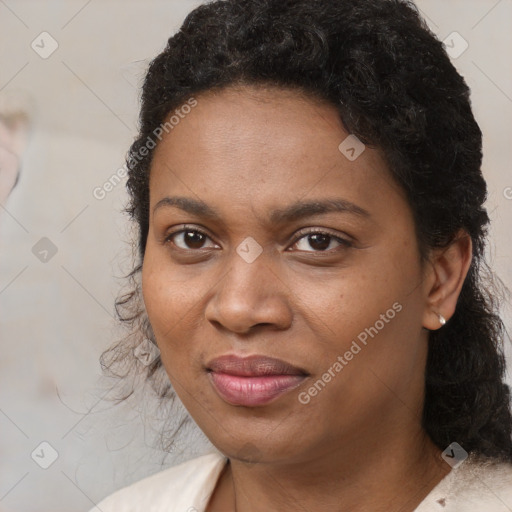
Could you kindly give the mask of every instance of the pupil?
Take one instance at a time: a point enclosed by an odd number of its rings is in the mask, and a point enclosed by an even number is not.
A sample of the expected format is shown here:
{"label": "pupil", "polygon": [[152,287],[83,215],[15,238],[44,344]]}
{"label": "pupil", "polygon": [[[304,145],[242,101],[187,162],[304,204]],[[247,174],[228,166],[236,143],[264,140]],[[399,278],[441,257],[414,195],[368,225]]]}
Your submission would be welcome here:
{"label": "pupil", "polygon": [[192,248],[201,248],[202,242],[203,242],[202,237],[204,236],[200,233],[192,231],[190,231],[185,233],[185,241],[187,245]]}
{"label": "pupil", "polygon": [[[310,243],[312,247],[320,250],[324,250],[328,248],[330,241],[330,235],[318,234],[311,234],[313,235],[309,235]],[[320,244],[319,242],[320,239]]]}

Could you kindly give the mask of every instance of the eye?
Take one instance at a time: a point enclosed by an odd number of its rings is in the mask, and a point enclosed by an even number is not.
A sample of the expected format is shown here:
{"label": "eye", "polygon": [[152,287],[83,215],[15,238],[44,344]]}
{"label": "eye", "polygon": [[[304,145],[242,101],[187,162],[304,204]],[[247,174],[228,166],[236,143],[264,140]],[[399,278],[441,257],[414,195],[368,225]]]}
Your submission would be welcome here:
{"label": "eye", "polygon": [[[305,252],[328,252],[337,249],[331,247],[332,243],[338,244],[338,247],[352,247],[352,243],[345,239],[325,231],[320,230],[310,231],[306,232],[299,232],[300,237],[293,243],[292,247],[298,246],[302,243],[303,247],[298,249]],[[204,232],[196,228],[186,227],[168,234],[163,242],[167,243],[171,242],[178,248],[184,250],[198,250],[207,248],[209,247],[204,245],[206,241],[212,239]],[[307,249],[306,245],[313,249],[312,251]],[[211,247],[217,247],[214,243]]]}
{"label": "eye", "polygon": [[171,242],[180,249],[187,250],[194,250],[208,248],[204,246],[205,240],[210,239],[208,235],[202,231],[195,228],[186,228],[173,232],[166,236],[165,243]]}
{"label": "eye", "polygon": [[295,242],[293,246],[297,246],[302,242],[303,247],[309,246],[313,248],[313,251],[309,251],[305,248],[301,249],[299,246],[299,250],[303,250],[306,252],[327,252],[333,241],[338,244],[338,247],[352,247],[352,243],[345,239],[327,232],[318,230],[319,231],[309,231],[304,234]]}

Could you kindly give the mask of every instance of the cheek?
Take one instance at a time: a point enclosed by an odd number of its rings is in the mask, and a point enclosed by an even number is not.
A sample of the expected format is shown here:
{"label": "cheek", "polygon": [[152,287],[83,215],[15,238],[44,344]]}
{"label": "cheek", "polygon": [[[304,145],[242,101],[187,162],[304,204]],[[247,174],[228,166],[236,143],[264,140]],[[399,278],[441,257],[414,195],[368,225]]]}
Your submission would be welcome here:
{"label": "cheek", "polygon": [[173,282],[173,275],[168,266],[148,242],[142,270],[142,291],[145,307],[158,344],[164,358],[167,349],[173,339],[177,339],[177,334],[182,327],[183,319],[187,309],[186,295],[182,292],[183,284]]}
{"label": "cheek", "polygon": [[373,326],[380,319],[380,315],[391,309],[389,316],[394,316],[393,304],[398,302],[404,307],[411,302],[417,302],[419,298],[421,274],[414,246],[406,242],[397,244],[380,244],[374,248],[364,249],[354,255],[346,266],[330,270],[324,268],[317,272],[291,272],[285,277],[292,292],[290,296],[298,298],[294,302],[294,306],[298,311],[298,318],[303,317],[308,324],[316,326],[317,334],[322,334],[333,341],[333,349],[338,350],[367,327]]}
{"label": "cheek", "polygon": [[[421,269],[415,245],[407,242],[399,243],[381,245],[353,260],[354,264],[329,275],[326,279],[316,280],[297,277],[289,282],[294,284],[294,294],[302,299],[295,303],[301,307],[299,314],[314,332],[319,342],[301,355],[311,361],[315,370],[315,378],[332,379],[333,385],[329,384],[330,392],[325,393],[319,403],[324,399],[333,405],[337,403],[364,404],[371,408],[397,395],[403,397],[405,402],[411,389],[417,390],[421,384],[427,345],[421,331],[421,321],[423,304],[421,293]],[[343,358],[343,362],[338,362],[338,356]],[[324,373],[331,370],[331,376]]]}
{"label": "cheek", "polygon": [[421,288],[417,284],[421,277],[418,267],[410,263],[411,254],[402,254],[400,265],[398,260],[384,259],[385,264],[373,267],[369,266],[365,275],[352,276],[343,283],[343,296],[340,310],[333,319],[332,330],[342,333],[335,345],[338,350],[328,366],[329,368],[340,354],[344,360],[341,378],[333,388],[333,394],[325,399],[338,403],[340,399],[354,407],[360,406],[369,410],[376,410],[385,404],[389,407],[395,404],[408,404],[412,410],[415,406],[414,397],[421,392],[427,348],[426,337],[421,328],[422,306]]}
{"label": "cheek", "polygon": [[191,361],[190,347],[183,343],[184,336],[183,331],[184,327],[185,303],[179,296],[180,287],[169,281],[170,277],[164,267],[158,265],[152,257],[150,249],[146,254],[142,274],[142,290],[147,313],[160,353],[161,360],[171,384],[182,400],[186,400],[187,392],[192,386],[190,375]]}
{"label": "cheek", "polygon": [[203,277],[194,279],[186,272],[180,271],[170,265],[166,253],[150,241],[148,241],[142,272],[142,292],[148,317],[151,324],[160,353],[163,364],[173,384],[178,386],[180,382],[187,382],[193,386],[191,379],[202,372],[201,347],[192,345],[191,341],[197,338],[198,321],[204,317],[204,298],[210,285]]}
{"label": "cheek", "polygon": [[170,303],[164,278],[162,279],[162,272],[158,270],[156,263],[152,257],[151,252],[148,247],[146,253],[142,271],[142,291],[145,307],[151,324],[158,338],[157,332],[163,331],[164,324],[169,321],[174,309]]}

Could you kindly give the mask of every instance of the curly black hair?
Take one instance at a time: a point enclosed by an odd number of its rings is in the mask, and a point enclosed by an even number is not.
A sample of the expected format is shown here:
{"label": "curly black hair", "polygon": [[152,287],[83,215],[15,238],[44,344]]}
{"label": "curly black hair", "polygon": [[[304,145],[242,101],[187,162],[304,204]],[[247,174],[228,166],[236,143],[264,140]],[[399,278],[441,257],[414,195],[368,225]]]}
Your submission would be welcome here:
{"label": "curly black hair", "polygon": [[443,45],[429,29],[413,2],[405,0],[218,0],[201,5],[189,14],[179,31],[169,39],[166,48],[150,63],[142,89],[139,133],[127,154],[129,203],[126,210],[139,229],[135,249],[136,264],[129,274],[129,292],[121,292],[116,302],[117,315],[130,332],[101,355],[104,372],[122,377],[137,375],[163,399],[176,399],[159,357],[147,368],[134,357],[133,350],[144,338],[156,343],[141,297],[140,277],[149,225],[149,176],[153,150],[147,151],[148,143],[173,111],[203,91],[247,84],[290,89],[327,101],[337,108],[345,128],[367,145],[382,149],[391,173],[406,192],[414,216],[420,252],[425,261],[431,249],[447,247],[462,229],[468,233],[473,243],[473,258],[452,319],[438,330],[430,332],[423,420],[424,430],[442,451],[455,440],[469,453],[497,460],[512,461],[512,424],[509,387],[504,383],[505,363],[503,344],[506,332],[498,311],[502,295],[497,281],[484,259],[489,218],[484,205],[488,191],[482,173],[482,135],[471,109],[469,88],[451,63]]}

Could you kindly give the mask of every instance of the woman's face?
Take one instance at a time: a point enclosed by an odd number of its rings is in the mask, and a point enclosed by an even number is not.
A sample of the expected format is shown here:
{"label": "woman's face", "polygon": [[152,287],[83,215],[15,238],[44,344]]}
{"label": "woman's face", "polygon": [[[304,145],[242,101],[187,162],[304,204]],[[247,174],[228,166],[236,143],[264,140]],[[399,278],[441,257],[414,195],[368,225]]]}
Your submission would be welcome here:
{"label": "woman's face", "polygon": [[[150,226],[142,273],[144,301],[170,382],[195,421],[216,447],[230,457],[299,461],[321,456],[349,444],[369,449],[387,439],[410,434],[420,428],[427,337],[421,321],[427,304],[412,213],[402,190],[394,182],[379,152],[348,138],[334,107],[281,89],[247,87],[197,95],[197,105],[165,134],[155,151],[150,178]],[[286,368],[256,359],[253,366],[236,360],[226,367],[210,362],[223,355],[272,357],[286,362]]]}

